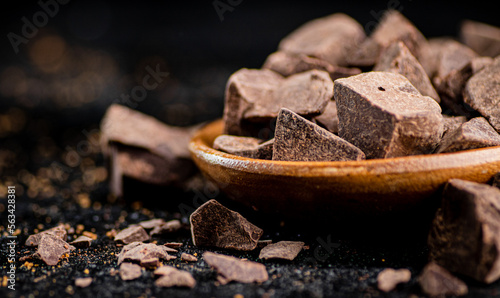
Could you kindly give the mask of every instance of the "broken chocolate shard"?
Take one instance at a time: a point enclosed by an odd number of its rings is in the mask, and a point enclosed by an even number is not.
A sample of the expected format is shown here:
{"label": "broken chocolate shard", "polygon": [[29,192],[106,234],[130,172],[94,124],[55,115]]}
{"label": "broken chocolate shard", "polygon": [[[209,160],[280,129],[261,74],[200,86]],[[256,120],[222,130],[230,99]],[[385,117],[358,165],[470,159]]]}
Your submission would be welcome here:
{"label": "broken chocolate shard", "polygon": [[496,132],[494,128],[490,125],[486,119],[482,117],[476,117],[462,124],[452,132],[447,134],[444,136],[438,149],[437,148],[437,153],[445,153],[473,149],[495,146],[500,146],[500,134]]}
{"label": "broken chocolate shard", "polygon": [[484,283],[492,283],[500,277],[500,244],[500,236],[498,232],[500,228],[500,190],[489,185],[457,179],[451,179],[445,186],[442,197],[441,207],[436,214],[428,239],[429,253],[430,259],[451,272],[466,275]]}
{"label": "broken chocolate shard", "polygon": [[149,220],[140,222],[137,224],[147,230],[149,230],[155,228],[155,227],[163,225],[165,222],[164,220],[159,218]]}
{"label": "broken chocolate shard", "polygon": [[92,238],[82,235],[75,239],[74,241],[70,242],[70,244],[76,247],[83,248],[90,247],[91,244],[93,240]]}
{"label": "broken chocolate shard", "polygon": [[407,269],[397,269],[397,270],[390,268],[386,268],[379,273],[377,277],[378,288],[384,292],[389,292],[395,289],[398,284],[403,283],[407,283],[411,278],[411,272]]}
{"label": "broken chocolate shard", "polygon": [[55,237],[64,241],[68,240],[67,239],[67,232],[63,224],[61,224],[57,226],[47,230],[40,232],[36,234],[30,235],[27,239],[25,243],[26,246],[38,246],[41,239],[43,235],[49,234],[54,236]]}
{"label": "broken chocolate shard", "polygon": [[142,270],[140,266],[136,264],[128,263],[122,263],[120,266],[119,273],[122,280],[133,280],[138,278],[142,276]]}
{"label": "broken chocolate shard", "polygon": [[460,38],[463,43],[479,54],[484,56],[495,57],[500,55],[500,28],[487,24],[480,22],[469,20],[464,20],[461,25],[460,32]]}
{"label": "broken chocolate shard", "polygon": [[298,241],[279,241],[279,242],[266,245],[260,252],[259,257],[261,259],[275,259],[294,260],[299,253],[303,248],[305,243]]}
{"label": "broken chocolate shard", "polygon": [[190,219],[192,239],[195,246],[210,246],[228,249],[247,251],[253,250],[257,245],[258,240],[263,235],[263,230],[255,226],[238,213],[227,208],[220,204],[216,200],[212,199],[202,205],[190,215]]}
{"label": "broken chocolate shard", "polygon": [[195,279],[192,276],[189,272],[183,270],[179,270],[176,268],[169,266],[163,266],[155,270],[155,275],[160,275],[160,277],[155,281],[155,285],[161,287],[174,287],[172,286],[181,287],[187,287],[191,288],[195,287],[196,283]]}
{"label": "broken chocolate shard", "polygon": [[60,259],[63,255],[68,253],[75,248],[59,238],[51,234],[45,233],[40,239],[39,243],[38,248],[34,256],[40,259],[50,266],[57,265]]}
{"label": "broken chocolate shard", "polygon": [[186,253],[182,253],[180,259],[181,257],[181,261],[193,262],[197,262],[199,260],[196,257],[190,254]]}
{"label": "broken chocolate shard", "polygon": [[263,68],[272,70],[280,74],[285,77],[295,74],[315,69],[325,71],[329,73],[332,81],[339,78],[347,77],[361,73],[360,68],[350,68],[339,66],[335,66],[324,60],[312,57],[302,54],[296,54],[279,51],[268,56],[262,67]]}
{"label": "broken chocolate shard", "polygon": [[232,281],[244,283],[263,282],[269,279],[268,274],[264,265],[256,262],[242,260],[235,257],[209,252],[203,252],[203,260],[210,266],[216,269],[218,275],[217,279],[222,284],[226,284]]}
{"label": "broken chocolate shard", "polygon": [[310,21],[295,30],[283,39],[279,45],[279,50],[286,52],[305,55],[318,58],[326,61],[334,65],[344,66],[348,65],[348,58],[351,50],[365,39],[365,34],[361,25],[354,19],[342,13],[338,13]]}
{"label": "broken chocolate shard", "polygon": [[493,62],[471,77],[467,83],[464,92],[464,102],[469,105],[487,119],[492,126],[500,133],[500,56],[495,58]]}
{"label": "broken chocolate shard", "polygon": [[75,281],[75,286],[77,287],[84,288],[90,286],[93,280],[93,278],[91,277],[85,277],[81,278],[76,278]]}
{"label": "broken chocolate shard", "polygon": [[178,220],[171,220],[169,221],[164,223],[160,225],[153,228],[150,232],[150,236],[162,234],[174,233],[180,230],[182,226],[181,222]]}
{"label": "broken chocolate shard", "polygon": [[151,257],[147,258],[144,258],[140,260],[140,266],[141,266],[148,269],[154,269],[160,266],[161,262],[160,264],[159,258],[155,257]]}
{"label": "broken chocolate shard", "polygon": [[440,105],[433,99],[423,95],[402,75],[389,72],[367,72],[356,76],[335,80],[334,95],[337,105],[337,111],[339,119],[339,136],[360,149],[365,153],[367,158],[383,158],[423,154],[427,154],[433,152],[441,139],[443,131],[443,124]]}
{"label": "broken chocolate shard", "polygon": [[372,34],[353,51],[349,61],[350,65],[361,66],[370,66],[376,64],[382,52],[394,42],[397,41],[402,41],[412,54],[414,56],[418,58],[420,57],[421,49],[427,41],[420,31],[406,18],[397,10],[387,10]]}
{"label": "broken chocolate shard", "polygon": [[150,237],[144,229],[143,227],[139,226],[132,226],[120,231],[114,238],[114,241],[121,242],[125,244],[129,244],[133,242],[140,242],[145,241],[150,239]]}
{"label": "broken chocolate shard", "polygon": [[141,262],[146,259],[155,258],[166,260],[176,259],[168,254],[165,246],[162,246],[151,243],[146,244],[142,243],[134,242],[133,245],[124,247],[118,256],[118,265],[125,261],[136,262]]}
{"label": "broken chocolate shard", "polygon": [[468,288],[466,284],[461,280],[454,276],[448,271],[444,268],[433,262],[431,262],[425,266],[422,272],[418,278],[418,281],[423,292],[428,295],[432,297],[440,297],[452,295],[455,296],[460,296],[468,294]]}
{"label": "broken chocolate shard", "polygon": [[398,41],[393,43],[383,51],[377,63],[373,69],[375,71],[388,71],[401,74],[409,80],[422,95],[431,97],[439,103],[440,102],[440,98],[432,84],[424,69],[416,58],[411,53],[402,41]]}
{"label": "broken chocolate shard", "polygon": [[214,140],[213,147],[214,149],[219,150],[235,155],[249,158],[264,159],[271,159],[272,157],[273,139],[266,142],[262,142],[262,140],[256,138],[248,137],[243,137],[227,135],[220,135]]}
{"label": "broken chocolate shard", "polygon": [[169,243],[165,243],[164,246],[166,246],[166,247],[174,249],[179,248],[183,246],[183,243],[177,242],[167,242]]}
{"label": "broken chocolate shard", "polygon": [[365,154],[353,145],[310,121],[287,109],[282,108],[277,120],[273,151],[273,160],[292,161],[338,161],[361,160],[365,159]]}
{"label": "broken chocolate shard", "polygon": [[336,102],[332,99],[327,105],[323,113],[313,118],[316,122],[319,125],[331,132],[335,134],[338,134],[338,124],[339,120],[338,119]]}

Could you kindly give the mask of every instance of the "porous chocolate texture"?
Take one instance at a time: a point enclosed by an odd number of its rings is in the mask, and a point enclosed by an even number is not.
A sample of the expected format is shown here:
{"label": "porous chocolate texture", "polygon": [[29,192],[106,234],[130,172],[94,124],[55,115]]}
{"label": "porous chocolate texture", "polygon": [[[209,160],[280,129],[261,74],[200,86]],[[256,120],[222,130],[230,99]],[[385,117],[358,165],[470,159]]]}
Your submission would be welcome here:
{"label": "porous chocolate texture", "polygon": [[402,75],[389,72],[369,72],[347,78],[335,80],[334,97],[336,101],[339,120],[339,136],[362,150],[368,158],[384,158],[432,153],[438,145],[443,133],[443,123],[440,106],[434,99],[421,95],[417,89]]}

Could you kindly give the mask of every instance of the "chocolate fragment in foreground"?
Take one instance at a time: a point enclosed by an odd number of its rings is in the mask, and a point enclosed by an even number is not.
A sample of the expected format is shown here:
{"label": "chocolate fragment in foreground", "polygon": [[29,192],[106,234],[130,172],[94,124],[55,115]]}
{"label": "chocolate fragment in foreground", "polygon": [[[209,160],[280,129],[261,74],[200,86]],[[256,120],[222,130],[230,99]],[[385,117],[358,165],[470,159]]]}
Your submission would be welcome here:
{"label": "chocolate fragment in foreground", "polygon": [[90,286],[93,281],[93,278],[91,277],[86,277],[82,278],[76,278],[75,281],[75,286],[82,288],[84,288]]}
{"label": "chocolate fragment in foreground", "polygon": [[411,272],[407,269],[397,269],[397,270],[390,268],[386,268],[379,273],[377,277],[378,289],[384,292],[389,292],[395,289],[398,284],[403,283],[407,283],[411,278]]}
{"label": "chocolate fragment in foreground", "polygon": [[318,58],[326,61],[334,65],[344,66],[349,64],[348,59],[351,50],[364,40],[365,36],[363,27],[354,19],[342,13],[338,13],[310,21],[304,24],[285,37],[279,44],[279,50],[290,53],[301,54]]}
{"label": "chocolate fragment in foreground", "polygon": [[377,63],[373,69],[375,71],[388,71],[401,74],[409,80],[422,95],[431,97],[439,103],[440,102],[440,98],[432,84],[424,69],[416,58],[411,53],[402,41],[398,41],[393,43],[386,49],[382,53]]}
{"label": "chocolate fragment in foreground", "polygon": [[319,125],[331,132],[335,134],[339,133],[338,132],[338,124],[339,120],[338,119],[336,102],[332,99],[327,105],[323,113],[313,118],[316,122]]}
{"label": "chocolate fragment in foreground", "polygon": [[193,262],[197,262],[199,260],[196,257],[190,254],[186,253],[182,253],[180,259],[181,257],[181,261]]}
{"label": "chocolate fragment in foreground", "polygon": [[462,124],[452,132],[447,134],[443,138],[440,146],[437,150],[437,153],[444,153],[451,152],[495,146],[500,146],[500,136],[484,117],[476,117]]}
{"label": "chocolate fragment in foreground", "polygon": [[120,231],[114,238],[114,242],[115,241],[123,242],[125,244],[129,244],[133,242],[140,242],[145,241],[150,239],[150,237],[144,229],[140,226],[132,226]]}
{"label": "chocolate fragment in foreground", "polygon": [[38,246],[41,239],[43,235],[49,234],[55,237],[64,241],[68,240],[67,239],[67,232],[63,224],[61,224],[57,226],[47,230],[29,236],[25,242],[26,247],[27,246]]}
{"label": "chocolate fragment in foreground", "polygon": [[268,274],[264,265],[256,262],[246,261],[233,257],[210,252],[203,253],[203,258],[207,264],[216,269],[218,273],[218,281],[223,285],[233,281],[244,283],[263,282],[268,280]]}
{"label": "chocolate fragment in foreground", "polygon": [[264,159],[272,159],[272,152],[273,144],[274,140],[270,140],[266,142],[262,142],[262,140],[256,138],[248,137],[243,137],[227,135],[220,135],[214,140],[213,147],[214,149],[219,150],[235,155],[249,158]]}
{"label": "chocolate fragment in foreground", "polygon": [[171,220],[169,221],[164,223],[160,225],[153,228],[154,229],[150,231],[150,236],[161,234],[165,234],[172,233],[176,232],[180,230],[182,226],[181,222],[178,220]]}
{"label": "chocolate fragment in foreground", "polygon": [[382,52],[394,42],[397,41],[402,41],[412,54],[414,56],[418,58],[420,57],[421,49],[427,42],[425,38],[419,30],[406,18],[397,10],[387,10],[372,35],[369,36],[357,49],[353,51],[349,59],[350,65],[361,66],[370,66],[377,63]]}
{"label": "chocolate fragment in foreground", "polygon": [[263,248],[260,252],[259,257],[261,259],[276,259],[293,260],[297,256],[304,246],[305,242],[295,241],[280,241],[276,243],[269,244]]}
{"label": "chocolate fragment in foreground", "polygon": [[131,280],[139,278],[142,274],[142,270],[140,266],[135,264],[129,263],[123,263],[120,265],[120,269],[119,273],[122,280]]}
{"label": "chocolate fragment in foreground", "polygon": [[224,134],[255,137],[268,140],[272,136],[263,136],[264,129],[275,129],[272,120],[276,118],[281,107],[285,107],[305,116],[314,116],[322,113],[333,94],[333,83],[327,72],[317,70],[313,70],[297,74],[284,78],[278,74],[268,69],[240,69],[232,75],[227,82],[225,94],[225,103],[223,116],[224,122]]}
{"label": "chocolate fragment in foreground", "polygon": [[146,244],[138,242],[134,242],[124,247],[118,256],[118,260],[117,264],[120,264],[125,261],[139,262],[152,258],[156,258],[160,259],[167,260],[175,259],[177,257],[171,256],[166,252],[168,248],[164,246],[151,243]]}
{"label": "chocolate fragment in foreground", "polygon": [[433,262],[428,263],[422,271],[421,275],[418,277],[418,281],[424,293],[430,296],[435,297],[447,296],[451,295],[458,296],[466,295],[468,292],[468,288],[466,284],[461,280],[454,276],[444,268]]}
{"label": "chocolate fragment in foreground", "polygon": [[272,70],[286,77],[298,73],[316,69],[325,71],[329,73],[332,81],[339,78],[347,77],[361,73],[360,68],[350,68],[339,66],[335,66],[324,60],[312,57],[302,54],[296,54],[279,51],[268,56],[262,67],[263,68]]}
{"label": "chocolate fragment in foreground", "polygon": [[428,239],[428,243],[431,259],[451,272],[467,275],[481,282],[492,283],[500,277],[500,234],[496,231],[500,231],[500,189],[488,185],[457,179],[450,179],[446,185],[443,194],[441,207],[436,214]]}
{"label": "chocolate fragment in foreground", "polygon": [[191,288],[195,287],[196,283],[195,279],[192,276],[189,272],[183,270],[179,270],[176,268],[169,266],[163,266],[155,270],[155,275],[162,275],[155,281],[155,285],[161,287],[174,287],[172,286],[181,287],[187,287]]}
{"label": "chocolate fragment in foreground", "polygon": [[80,236],[70,243],[72,245],[79,248],[83,248],[90,247],[91,244],[93,240],[92,238],[83,235],[81,236]]}
{"label": "chocolate fragment in foreground", "polygon": [[246,251],[254,250],[257,245],[258,240],[263,235],[263,230],[257,227],[244,218],[240,214],[225,207],[213,199],[202,205],[190,215],[190,219],[192,239],[195,246],[207,246]]}
{"label": "chocolate fragment in foreground", "polygon": [[361,160],[365,159],[364,153],[353,145],[310,121],[287,109],[282,108],[278,117],[275,134],[273,152],[273,160],[292,161],[340,161]]}
{"label": "chocolate fragment in foreground", "polygon": [[51,234],[43,234],[39,242],[38,248],[33,257],[39,258],[43,261],[50,266],[57,265],[60,259],[63,255],[68,253],[75,248],[59,238],[58,238]]}
{"label": "chocolate fragment in foreground", "polygon": [[484,56],[495,57],[500,54],[500,28],[496,27],[483,23],[470,20],[466,20],[462,22],[460,30],[460,37],[461,41],[479,54]]}
{"label": "chocolate fragment in foreground", "polygon": [[421,95],[415,87],[402,75],[388,72],[369,72],[347,78],[335,80],[334,95],[337,105],[337,111],[339,119],[339,136],[360,149],[365,153],[367,158],[383,158],[432,153],[438,145],[443,133],[443,124],[440,106],[433,98]]}
{"label": "chocolate fragment in foreground", "polygon": [[492,126],[500,133],[500,56],[495,58],[493,63],[487,66],[479,72],[471,77],[467,83],[464,92],[464,102],[470,105],[474,109],[476,110],[489,121]]}

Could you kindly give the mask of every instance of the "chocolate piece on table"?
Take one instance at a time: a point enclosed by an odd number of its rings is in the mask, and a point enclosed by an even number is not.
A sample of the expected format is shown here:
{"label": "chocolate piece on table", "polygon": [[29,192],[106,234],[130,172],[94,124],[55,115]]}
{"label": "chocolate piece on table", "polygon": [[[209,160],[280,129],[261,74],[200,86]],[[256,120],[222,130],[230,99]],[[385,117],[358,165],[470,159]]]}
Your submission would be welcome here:
{"label": "chocolate piece on table", "polygon": [[269,128],[273,119],[277,117],[281,107],[286,107],[304,116],[314,116],[322,113],[333,94],[333,83],[327,72],[317,70],[313,70],[293,75],[286,78],[268,69],[257,70],[253,69],[241,69],[230,76],[226,85],[224,114],[223,112],[224,125],[224,134],[240,136],[250,136],[260,138],[266,138],[259,135],[261,128]]}
{"label": "chocolate piece on table", "polygon": [[183,243],[177,242],[168,242],[170,243],[165,243],[164,246],[166,246],[166,247],[174,249],[179,248],[183,246]]}
{"label": "chocolate piece on table", "polygon": [[149,230],[155,228],[155,227],[163,225],[165,222],[163,219],[159,218],[154,218],[156,219],[152,219],[140,222],[137,224],[147,230]]}
{"label": "chocolate piece on table", "polygon": [[198,259],[194,256],[190,254],[186,253],[182,253],[180,259],[181,257],[181,261],[194,262],[198,261]]}
{"label": "chocolate piece on table", "polygon": [[160,264],[159,258],[155,257],[150,257],[148,258],[142,258],[140,261],[140,266],[149,269],[154,269],[160,266],[161,262]]}
{"label": "chocolate piece on table", "polygon": [[259,139],[250,137],[244,137],[228,135],[220,135],[215,139],[213,144],[213,148],[219,150],[235,155],[249,158],[264,159],[271,159],[272,155],[273,141],[270,140],[265,142]]}
{"label": "chocolate piece on table", "polygon": [[448,271],[444,268],[433,262],[431,262],[425,266],[422,272],[418,278],[418,281],[423,292],[428,295],[432,297],[441,297],[453,295],[454,296],[460,296],[468,294],[468,288],[466,284],[461,280],[454,276]]}
{"label": "chocolate piece on table", "polygon": [[424,69],[416,58],[411,53],[402,41],[397,41],[393,43],[383,51],[377,63],[373,69],[375,71],[388,71],[401,74],[409,80],[422,95],[431,97],[439,103],[440,99]]}
{"label": "chocolate piece on table", "polygon": [[39,258],[43,261],[48,265],[52,266],[57,264],[59,260],[64,254],[68,253],[75,248],[67,243],[63,240],[51,234],[43,234],[39,241],[38,248],[33,257]]}
{"label": "chocolate piece on table", "polygon": [[150,239],[150,237],[144,229],[140,226],[131,226],[127,228],[122,230],[114,237],[114,241],[119,241],[124,243],[125,244],[129,244],[133,242],[140,242],[145,241]]}
{"label": "chocolate piece on table", "polygon": [[207,246],[246,251],[254,250],[258,241],[264,231],[251,223],[238,213],[229,209],[212,199],[202,205],[191,214],[190,219],[192,239],[195,246]]}
{"label": "chocolate piece on table", "polygon": [[264,265],[256,262],[238,259],[238,258],[210,252],[203,252],[203,259],[207,264],[216,269],[218,275],[217,279],[222,284],[226,284],[232,281],[244,283],[263,282],[268,280],[268,274]]}
{"label": "chocolate piece on table", "polygon": [[286,77],[294,74],[316,69],[325,71],[329,73],[332,81],[339,78],[347,77],[361,73],[360,68],[351,68],[339,66],[335,66],[324,60],[312,57],[302,54],[296,54],[280,51],[278,51],[268,56],[262,67],[263,68],[272,70]]}
{"label": "chocolate piece on table", "polygon": [[161,287],[186,287],[191,288],[195,287],[196,283],[195,279],[192,276],[189,272],[175,268],[171,266],[163,266],[155,270],[155,275],[160,275],[160,277],[155,281],[155,285]]}
{"label": "chocolate piece on table", "polygon": [[495,58],[493,63],[487,66],[470,78],[466,85],[464,92],[464,102],[469,105],[487,119],[494,128],[500,133],[500,56]]}
{"label": "chocolate piece on table", "polygon": [[323,128],[287,109],[282,108],[278,117],[275,134],[273,152],[273,160],[290,161],[340,161],[361,160],[365,159],[365,154],[358,148]]}
{"label": "chocolate piece on table", "polygon": [[495,131],[484,117],[476,117],[462,124],[452,132],[447,134],[444,136],[438,149],[437,148],[437,153],[445,153],[473,149],[495,146],[500,146],[500,134]]}
{"label": "chocolate piece on table", "polygon": [[81,248],[90,247],[91,243],[94,239],[91,238],[83,235],[75,239],[74,241],[70,242],[71,245]]}
{"label": "chocolate piece on table", "polygon": [[461,25],[460,32],[460,38],[462,42],[481,55],[485,56],[494,57],[500,54],[500,28],[483,23],[470,20],[464,20]]}
{"label": "chocolate piece on table", "polygon": [[493,63],[493,58],[489,57],[476,57],[472,59],[470,63],[471,63],[472,74],[475,74],[482,70],[485,67]]}
{"label": "chocolate piece on table", "polygon": [[387,72],[368,72],[355,76],[336,80],[334,89],[339,121],[339,136],[359,148],[365,153],[367,158],[383,158],[432,153],[442,138],[443,128],[441,109],[438,103],[430,97],[422,96],[414,86],[403,75]]}
{"label": "chocolate piece on table", "polygon": [[331,132],[335,134],[339,133],[338,132],[338,124],[339,120],[338,119],[336,102],[334,100],[330,100],[332,101],[329,101],[323,113],[313,118],[316,122],[319,125]]}
{"label": "chocolate piece on table", "polygon": [[150,243],[146,244],[136,242],[124,247],[118,256],[117,264],[120,264],[125,261],[136,262],[140,262],[145,259],[156,258],[160,259],[167,260],[175,259],[175,257],[168,255],[167,251],[165,246]]}
{"label": "chocolate piece on table", "polygon": [[82,288],[84,288],[90,286],[93,281],[93,278],[91,277],[85,277],[81,278],[76,278],[75,281],[75,286]]}
{"label": "chocolate piece on table", "polygon": [[318,58],[326,61],[333,65],[345,66],[349,64],[347,60],[351,50],[358,44],[364,40],[365,36],[363,27],[354,19],[342,13],[336,13],[328,16],[310,21],[304,24],[285,37],[279,44],[279,50],[290,53],[301,54]]}
{"label": "chocolate piece on table", "polygon": [[377,277],[378,289],[384,292],[389,292],[395,289],[398,284],[403,283],[407,283],[411,278],[411,272],[407,269],[397,269],[397,270],[390,268],[386,268],[379,273]]}
{"label": "chocolate piece on table", "polygon": [[174,233],[180,230],[182,226],[181,222],[179,220],[173,219],[175,220],[171,220],[153,228],[150,232],[151,236],[159,234],[163,234]]}
{"label": "chocolate piece on table", "polygon": [[67,239],[67,232],[63,224],[61,224],[57,226],[41,232],[29,236],[25,242],[26,247],[27,246],[38,246],[41,239],[43,235],[48,234],[52,235],[64,241],[68,240]]}
{"label": "chocolate piece on table", "polygon": [[139,278],[142,274],[142,270],[140,266],[136,264],[128,263],[122,263],[120,266],[119,273],[122,280],[133,280]]}
{"label": "chocolate piece on table", "polygon": [[304,242],[296,241],[279,241],[279,242],[266,245],[260,252],[259,257],[261,259],[276,259],[293,260],[297,256],[304,246]]}
{"label": "chocolate piece on table", "polygon": [[406,18],[397,10],[387,10],[372,34],[355,50],[354,50],[350,56],[349,64],[357,66],[370,66],[376,64],[385,48],[389,47],[394,41],[402,41],[413,55],[418,58],[420,57],[421,49],[427,42],[425,38],[419,30]]}
{"label": "chocolate piece on table", "polygon": [[500,269],[498,265],[500,261],[500,233],[500,189],[484,184],[457,179],[450,179],[446,185],[443,192],[441,206],[434,219],[428,238],[429,258],[445,268],[451,272],[466,275],[485,283],[492,283],[500,277]]}

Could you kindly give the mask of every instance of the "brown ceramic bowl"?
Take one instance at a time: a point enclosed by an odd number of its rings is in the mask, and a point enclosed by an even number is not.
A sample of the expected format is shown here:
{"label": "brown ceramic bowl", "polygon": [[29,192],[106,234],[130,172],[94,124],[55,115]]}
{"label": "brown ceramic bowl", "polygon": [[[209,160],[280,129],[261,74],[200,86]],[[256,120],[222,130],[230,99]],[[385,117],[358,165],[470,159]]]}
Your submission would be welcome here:
{"label": "brown ceramic bowl", "polygon": [[201,171],[219,187],[229,198],[266,213],[279,213],[292,218],[339,220],[352,223],[368,219],[372,222],[398,214],[406,218],[409,214],[416,218],[425,217],[420,212],[434,213],[442,187],[450,178],[457,178],[484,183],[489,181],[495,173],[500,172],[500,147],[493,147],[443,154],[424,155],[363,161],[335,162],[296,162],[264,160],[245,158],[218,151],[212,148],[213,140],[223,132],[223,121],[217,120],[206,125],[199,130],[192,139],[189,146],[193,159]]}

